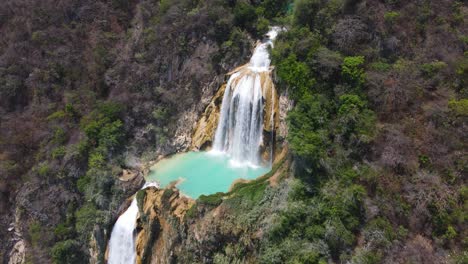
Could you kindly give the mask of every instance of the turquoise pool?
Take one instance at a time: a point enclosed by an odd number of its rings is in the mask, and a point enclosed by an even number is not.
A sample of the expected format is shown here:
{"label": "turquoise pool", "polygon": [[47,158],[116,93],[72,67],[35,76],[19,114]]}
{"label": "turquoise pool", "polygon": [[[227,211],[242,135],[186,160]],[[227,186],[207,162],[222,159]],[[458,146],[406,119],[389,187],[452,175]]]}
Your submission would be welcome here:
{"label": "turquoise pool", "polygon": [[237,179],[254,179],[267,173],[271,169],[268,167],[260,167],[250,166],[246,164],[236,164],[230,161],[229,157],[223,154],[214,154],[210,152],[186,152],[188,153],[177,154],[169,158],[160,161],[152,167],[148,176],[148,180],[160,182],[161,187],[165,187],[171,182],[180,180],[177,186],[182,193],[193,198],[197,198],[202,194],[206,195],[221,192],[227,192],[232,183]]}

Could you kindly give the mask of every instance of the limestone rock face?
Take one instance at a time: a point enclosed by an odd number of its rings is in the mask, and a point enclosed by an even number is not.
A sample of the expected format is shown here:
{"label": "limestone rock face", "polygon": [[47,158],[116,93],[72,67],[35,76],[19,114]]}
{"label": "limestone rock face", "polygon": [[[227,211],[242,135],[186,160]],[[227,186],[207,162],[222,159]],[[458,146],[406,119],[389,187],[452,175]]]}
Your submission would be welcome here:
{"label": "limestone rock face", "polygon": [[204,149],[210,145],[214,138],[214,136],[217,126],[219,118],[223,96],[226,88],[226,84],[223,84],[219,90],[216,93],[206,108],[199,121],[195,124],[192,139],[191,149],[197,150]]}
{"label": "limestone rock face", "polygon": [[137,220],[137,236],[136,241],[137,259],[137,263],[167,263],[173,261],[172,251],[174,247],[182,238],[183,232],[180,232],[186,212],[193,206],[194,200],[180,195],[178,189],[159,189],[155,187],[150,187],[137,193],[137,198],[140,214]]}
{"label": "limestone rock face", "polygon": [[10,256],[8,264],[21,264],[25,263],[25,244],[23,240],[19,240],[14,246],[10,254]]}

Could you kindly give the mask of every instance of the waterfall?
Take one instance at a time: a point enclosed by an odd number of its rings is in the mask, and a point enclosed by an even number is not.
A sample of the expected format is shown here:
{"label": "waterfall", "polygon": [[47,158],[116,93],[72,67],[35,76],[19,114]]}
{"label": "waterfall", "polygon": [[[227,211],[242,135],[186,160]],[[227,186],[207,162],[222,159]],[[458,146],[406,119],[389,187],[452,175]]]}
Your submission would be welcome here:
{"label": "waterfall", "polygon": [[[136,194],[133,199],[129,208],[119,217],[114,226],[111,235],[109,243],[109,255],[108,264],[131,264],[136,263],[136,257],[135,236],[134,231],[136,227],[136,222],[138,214],[138,208],[136,198]],[[157,183],[148,182],[141,188],[144,189],[151,186],[158,187]]]}
{"label": "waterfall", "polygon": [[[266,99],[264,96],[265,88],[265,83],[271,84],[271,72],[270,65],[271,61],[268,52],[268,48],[273,46],[273,42],[281,28],[277,27],[273,27],[267,34],[267,38],[255,48],[254,52],[248,64],[239,68],[234,71],[228,81],[222,103],[219,121],[215,134],[213,146],[213,151],[218,152],[227,153],[235,164],[247,164],[256,166],[261,164],[260,152],[260,148],[263,143],[263,119],[264,103]],[[273,129],[273,113],[270,121]],[[274,98],[274,91],[271,91],[273,100]],[[271,102],[273,112],[274,102]]]}

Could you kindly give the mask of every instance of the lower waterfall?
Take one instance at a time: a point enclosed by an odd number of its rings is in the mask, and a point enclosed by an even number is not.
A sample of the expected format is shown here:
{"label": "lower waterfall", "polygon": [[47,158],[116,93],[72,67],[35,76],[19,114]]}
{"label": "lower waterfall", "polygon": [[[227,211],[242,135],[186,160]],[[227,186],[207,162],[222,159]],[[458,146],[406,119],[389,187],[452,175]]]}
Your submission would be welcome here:
{"label": "lower waterfall", "polygon": [[[249,63],[234,70],[227,84],[222,102],[219,122],[216,131],[213,146],[213,151],[227,153],[235,164],[261,166],[260,148],[263,143],[263,136],[264,120],[263,113],[266,93],[270,92],[272,96],[271,106],[274,107],[274,91],[271,76],[270,60],[268,48],[273,46],[273,41],[280,30],[278,27],[273,27],[267,34],[267,39],[257,45]],[[270,119],[270,122],[273,127],[273,114]]]}
{"label": "lower waterfall", "polygon": [[[132,201],[128,209],[119,217],[114,226],[111,235],[109,243],[109,255],[108,264],[132,264],[136,262],[135,236],[134,232],[136,227],[136,221],[138,214],[138,208],[137,201],[135,196]],[[151,182],[146,182],[142,189],[152,186],[158,187],[158,184]]]}

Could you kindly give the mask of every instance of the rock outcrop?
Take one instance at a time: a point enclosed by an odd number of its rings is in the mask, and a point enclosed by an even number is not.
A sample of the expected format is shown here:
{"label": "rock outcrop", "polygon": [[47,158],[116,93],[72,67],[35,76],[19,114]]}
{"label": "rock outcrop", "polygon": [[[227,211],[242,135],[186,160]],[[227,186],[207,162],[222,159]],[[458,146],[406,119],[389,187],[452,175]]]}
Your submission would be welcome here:
{"label": "rock outcrop", "polygon": [[192,139],[191,149],[198,150],[207,148],[213,141],[219,118],[223,96],[226,88],[226,84],[223,84],[219,90],[216,93],[206,108],[199,121],[195,124]]}
{"label": "rock outcrop", "polygon": [[160,189],[151,187],[141,191],[137,194],[137,198],[140,215],[137,221],[137,237],[136,241],[137,257],[137,263],[169,263],[173,260],[172,249],[176,244],[180,243],[183,234],[180,230],[185,214],[194,205],[194,200],[181,195],[178,190],[174,188]]}

